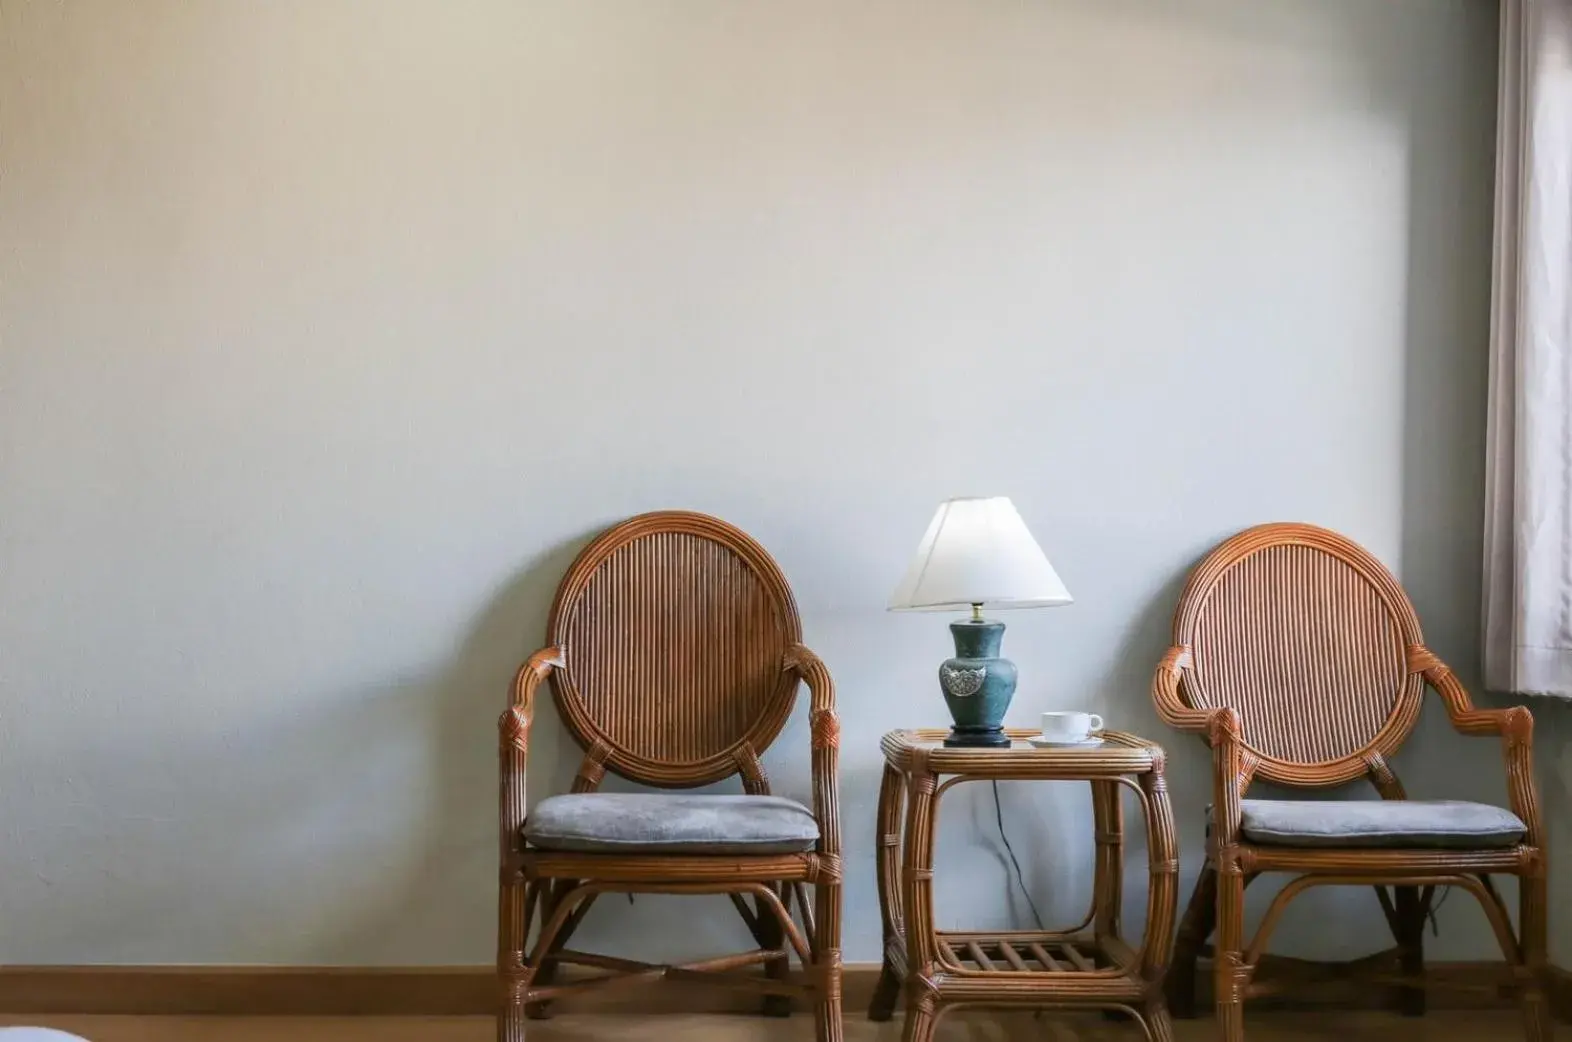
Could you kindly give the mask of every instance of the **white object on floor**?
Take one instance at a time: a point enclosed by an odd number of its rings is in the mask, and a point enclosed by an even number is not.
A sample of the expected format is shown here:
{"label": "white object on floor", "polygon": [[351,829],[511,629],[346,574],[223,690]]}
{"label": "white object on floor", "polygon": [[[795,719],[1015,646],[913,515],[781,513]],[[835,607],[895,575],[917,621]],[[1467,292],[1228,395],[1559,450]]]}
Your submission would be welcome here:
{"label": "white object on floor", "polygon": [[88,1042],[78,1036],[51,1029],[35,1027],[0,1027],[0,1042]]}

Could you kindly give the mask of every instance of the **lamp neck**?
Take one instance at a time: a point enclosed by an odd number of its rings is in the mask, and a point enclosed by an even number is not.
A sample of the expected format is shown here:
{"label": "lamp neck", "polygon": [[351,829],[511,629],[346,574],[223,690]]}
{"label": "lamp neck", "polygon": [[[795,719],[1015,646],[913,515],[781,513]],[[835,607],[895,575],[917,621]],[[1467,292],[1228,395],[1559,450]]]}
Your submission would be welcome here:
{"label": "lamp neck", "polygon": [[972,612],[971,621],[976,622],[980,622],[984,621],[981,603],[973,603],[971,606]]}

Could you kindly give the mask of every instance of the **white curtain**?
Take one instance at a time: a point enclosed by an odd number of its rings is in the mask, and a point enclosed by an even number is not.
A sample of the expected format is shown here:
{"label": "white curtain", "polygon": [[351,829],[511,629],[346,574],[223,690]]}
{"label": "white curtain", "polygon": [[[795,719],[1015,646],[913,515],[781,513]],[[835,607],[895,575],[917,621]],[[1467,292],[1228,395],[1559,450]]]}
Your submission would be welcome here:
{"label": "white curtain", "polygon": [[1572,698],[1572,0],[1501,0],[1502,10],[1488,440],[1483,629],[1485,683],[1489,689]]}

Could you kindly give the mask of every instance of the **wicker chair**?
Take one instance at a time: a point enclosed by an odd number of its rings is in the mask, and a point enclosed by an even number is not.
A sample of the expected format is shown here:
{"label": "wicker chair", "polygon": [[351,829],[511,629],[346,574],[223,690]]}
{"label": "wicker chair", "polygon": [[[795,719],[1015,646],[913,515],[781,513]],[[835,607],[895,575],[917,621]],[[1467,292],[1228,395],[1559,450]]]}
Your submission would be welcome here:
{"label": "wicker chair", "polygon": [[[1156,671],[1152,692],[1158,713],[1171,727],[1204,734],[1212,747],[1214,799],[1205,865],[1180,927],[1167,990],[1174,1015],[1194,1015],[1197,958],[1214,927],[1215,1005],[1224,1042],[1242,1042],[1244,1001],[1300,980],[1349,975],[1394,984],[1405,1014],[1424,1012],[1422,932],[1437,887],[1459,887],[1478,898],[1503,949],[1532,1042],[1551,1038],[1546,996],[1546,856],[1531,757],[1533,721],[1527,708],[1478,710],[1451,671],[1424,645],[1415,611],[1393,576],[1370,553],[1335,533],[1303,524],[1270,524],[1245,531],[1219,546],[1192,572],[1175,615],[1173,645]],[[1465,735],[1494,736],[1502,742],[1511,810],[1471,803],[1408,800],[1388,761],[1417,723],[1426,684],[1437,691],[1454,729]],[[1256,978],[1266,944],[1289,901],[1312,886],[1373,885],[1397,948],[1338,968],[1274,958],[1277,979]],[[1381,799],[1354,802],[1251,800],[1243,797],[1253,778],[1298,788],[1327,788],[1363,778],[1371,782]],[[1244,893],[1251,881],[1268,872],[1294,874],[1269,906],[1253,939],[1244,938]],[[1521,928],[1516,932],[1491,876],[1518,876]]]}
{"label": "wicker chair", "polygon": [[[819,658],[802,645],[797,608],[781,570],[757,542],[722,521],[698,513],[664,512],[637,516],[603,533],[581,553],[558,589],[549,624],[549,646],[531,657],[518,673],[510,706],[501,719],[501,870],[498,969],[504,991],[497,1029],[499,1042],[523,1042],[526,1017],[544,1017],[551,999],[583,989],[658,978],[712,982],[762,993],[765,1013],[788,1014],[794,997],[812,999],[818,1042],[841,1042],[841,870],[837,794],[838,725],[830,676]],[[571,950],[567,943],[597,897],[603,893],[727,894],[758,945],[751,952],[679,965],[660,965]],[[526,820],[526,759],[536,690],[549,675],[562,720],[586,753],[570,794],[541,800]],[[813,807],[772,795],[759,757],[785,726],[801,680],[811,695]],[[606,770],[661,790],[688,789],[740,774],[744,795],[597,792]],[[557,981],[559,966],[601,971],[584,979]],[[794,951],[805,971],[793,979],[788,960]]]}

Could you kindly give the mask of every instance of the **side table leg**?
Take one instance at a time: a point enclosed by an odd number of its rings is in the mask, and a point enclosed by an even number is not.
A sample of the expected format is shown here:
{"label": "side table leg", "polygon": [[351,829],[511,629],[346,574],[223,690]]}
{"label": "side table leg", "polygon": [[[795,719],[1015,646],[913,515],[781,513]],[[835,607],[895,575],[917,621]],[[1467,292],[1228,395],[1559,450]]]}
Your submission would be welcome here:
{"label": "side table leg", "polygon": [[1155,755],[1152,771],[1139,777],[1146,813],[1149,879],[1147,917],[1139,972],[1147,988],[1146,1021],[1153,1042],[1172,1042],[1173,1033],[1163,988],[1172,952],[1172,938],[1177,898],[1179,862],[1174,822],[1164,771],[1164,758],[1160,752]]}
{"label": "side table leg", "polygon": [[868,1019],[878,1022],[889,1021],[900,998],[903,983],[889,956],[891,945],[900,939],[902,926],[900,866],[901,850],[901,814],[905,784],[905,777],[891,765],[886,764],[881,784],[876,825],[877,878],[883,942],[881,971],[869,1008]]}
{"label": "side table leg", "polygon": [[[1092,794],[1095,854],[1093,880],[1093,930],[1100,943],[1106,937],[1119,937],[1121,933],[1124,851],[1124,816],[1119,782],[1107,779],[1093,779],[1090,784]],[[1127,1012],[1109,1009],[1102,1012],[1103,1019],[1117,1022],[1132,1019]]]}
{"label": "side table leg", "polygon": [[902,1042],[929,1042],[933,1039],[937,1024],[937,1006],[931,991],[914,987],[908,993],[908,997],[903,1028]]}
{"label": "side table leg", "polygon": [[902,878],[903,906],[908,977],[906,984],[907,1009],[903,1035],[904,1042],[930,1042],[938,1015],[938,998],[933,980],[936,970],[937,954],[932,887],[935,821],[937,814],[937,777],[929,771],[926,752],[920,749],[913,752],[907,787],[907,807]]}
{"label": "side table leg", "polygon": [[1094,874],[1094,929],[1096,934],[1118,936],[1121,929],[1123,886],[1123,812],[1119,783],[1109,780],[1093,780],[1092,785],[1096,858]]}
{"label": "side table leg", "polygon": [[1176,907],[1179,864],[1173,816],[1161,760],[1159,755],[1152,771],[1140,777],[1140,784],[1146,799],[1149,880],[1147,917],[1141,964],[1142,977],[1156,988],[1162,984],[1169,967]]}

